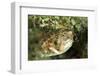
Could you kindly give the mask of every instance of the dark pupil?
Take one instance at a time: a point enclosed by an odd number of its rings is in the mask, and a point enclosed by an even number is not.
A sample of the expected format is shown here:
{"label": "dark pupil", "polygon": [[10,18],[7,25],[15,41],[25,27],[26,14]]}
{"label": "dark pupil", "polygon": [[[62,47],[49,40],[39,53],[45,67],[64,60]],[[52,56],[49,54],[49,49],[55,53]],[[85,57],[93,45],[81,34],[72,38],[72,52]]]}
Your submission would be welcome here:
{"label": "dark pupil", "polygon": [[54,41],[54,44],[57,45],[57,43],[58,42]]}

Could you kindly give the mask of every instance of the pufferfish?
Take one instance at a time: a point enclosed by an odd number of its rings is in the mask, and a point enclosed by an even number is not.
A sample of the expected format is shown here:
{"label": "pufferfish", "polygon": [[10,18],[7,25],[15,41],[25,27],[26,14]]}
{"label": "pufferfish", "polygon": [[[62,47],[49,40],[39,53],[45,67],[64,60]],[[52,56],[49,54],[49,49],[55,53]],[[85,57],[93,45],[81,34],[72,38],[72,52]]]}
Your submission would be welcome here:
{"label": "pufferfish", "polygon": [[54,56],[62,54],[69,50],[73,43],[73,32],[72,31],[60,30],[59,32],[55,34],[55,33],[48,38],[48,39],[43,42],[41,46],[43,51],[44,52],[42,56]]}

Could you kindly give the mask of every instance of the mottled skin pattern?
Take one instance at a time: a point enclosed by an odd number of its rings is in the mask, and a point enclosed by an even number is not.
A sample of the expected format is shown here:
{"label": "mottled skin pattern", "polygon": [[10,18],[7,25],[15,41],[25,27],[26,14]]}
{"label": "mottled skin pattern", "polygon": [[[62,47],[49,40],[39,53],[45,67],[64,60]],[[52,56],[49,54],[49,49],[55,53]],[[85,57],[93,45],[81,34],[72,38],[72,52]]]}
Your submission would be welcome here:
{"label": "mottled skin pattern", "polygon": [[[59,52],[63,52],[65,48],[65,46],[68,42],[69,45],[70,41],[73,41],[73,32],[72,31],[68,31],[68,30],[63,29],[58,32],[56,33],[53,33],[49,36],[41,43],[41,47],[44,54],[52,54],[57,55],[61,53]],[[69,47],[71,46],[70,44]],[[67,46],[66,45],[66,47],[67,47]],[[66,49],[66,51],[67,51],[67,50]]]}

